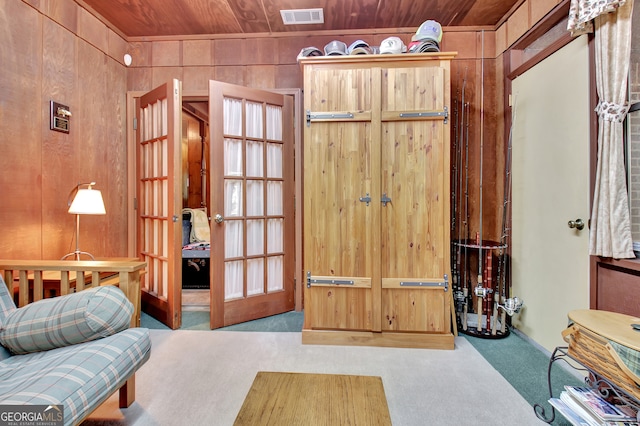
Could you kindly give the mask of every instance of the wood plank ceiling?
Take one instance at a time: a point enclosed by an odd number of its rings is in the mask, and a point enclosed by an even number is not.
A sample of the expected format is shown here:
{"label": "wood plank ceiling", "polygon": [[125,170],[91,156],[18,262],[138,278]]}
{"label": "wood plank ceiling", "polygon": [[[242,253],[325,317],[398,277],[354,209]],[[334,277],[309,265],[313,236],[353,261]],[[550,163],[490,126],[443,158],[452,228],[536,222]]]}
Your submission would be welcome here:
{"label": "wood plank ceiling", "polygon": [[[422,22],[432,19],[444,26],[496,26],[516,6],[524,0],[75,0],[81,5],[97,14],[115,30],[127,38],[146,37],[242,34],[263,33],[336,31],[347,30],[419,27]],[[324,24],[300,25],[284,25],[279,10],[302,9],[323,8]]]}

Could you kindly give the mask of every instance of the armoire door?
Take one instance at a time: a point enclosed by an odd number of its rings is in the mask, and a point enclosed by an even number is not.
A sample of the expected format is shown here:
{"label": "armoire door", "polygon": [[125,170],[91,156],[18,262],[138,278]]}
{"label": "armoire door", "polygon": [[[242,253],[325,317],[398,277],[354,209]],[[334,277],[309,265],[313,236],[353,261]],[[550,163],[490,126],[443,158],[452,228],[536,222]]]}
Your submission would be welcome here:
{"label": "armoire door", "polygon": [[138,219],[137,234],[137,253],[147,264],[146,272],[141,279],[141,297],[143,310],[173,329],[179,328],[181,323],[181,266],[182,228],[181,213],[182,209],[181,188],[181,150],[180,146],[181,134],[181,82],[175,79],[139,97],[136,110],[137,130],[137,215]]}
{"label": "armoire door", "polygon": [[382,128],[380,144],[381,154],[381,191],[387,202],[380,207],[381,221],[382,330],[445,333],[451,332],[451,292],[448,281],[450,264],[449,211],[450,178],[449,171],[449,141],[447,134],[451,128],[446,123],[446,108],[450,101],[446,77],[448,73],[440,62],[413,68],[388,68],[382,70],[381,111]]}
{"label": "armoire door", "polygon": [[210,190],[212,222],[211,243],[211,302],[210,319],[212,329],[290,311],[294,309],[294,262],[295,258],[294,179],[293,99],[288,96],[210,80],[209,87],[210,121],[211,125],[210,171],[211,181]]}
{"label": "armoire door", "polygon": [[328,67],[316,70],[312,76],[305,74],[305,108],[310,115],[306,124],[304,138],[304,270],[308,274],[305,295],[305,329],[334,329],[368,331],[379,331],[379,305],[374,305],[372,283],[376,278],[375,271],[379,266],[379,216],[376,212],[380,201],[375,198],[379,191],[379,150],[372,146],[372,133],[379,131],[372,129],[371,68],[356,69],[347,74],[340,70]]}
{"label": "armoire door", "polygon": [[313,343],[364,344],[395,346],[452,348],[450,268],[449,127],[447,123],[447,109],[450,102],[450,54],[436,55],[381,55],[373,59],[358,57],[303,59],[306,120],[304,146],[304,269],[307,274],[303,342]]}

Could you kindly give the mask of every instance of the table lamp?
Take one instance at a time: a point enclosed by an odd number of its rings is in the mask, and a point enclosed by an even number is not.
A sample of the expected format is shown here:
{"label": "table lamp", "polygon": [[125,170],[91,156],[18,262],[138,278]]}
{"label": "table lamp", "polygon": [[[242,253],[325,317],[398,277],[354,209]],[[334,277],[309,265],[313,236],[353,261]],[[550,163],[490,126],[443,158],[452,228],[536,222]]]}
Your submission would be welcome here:
{"label": "table lamp", "polygon": [[89,183],[83,183],[79,184],[73,189],[69,195],[69,200],[73,199],[70,203],[68,213],[76,215],[76,248],[74,252],[69,253],[62,257],[63,260],[74,255],[75,260],[79,260],[82,253],[95,260],[94,256],[87,252],[80,250],[79,245],[80,221],[80,215],[102,215],[106,214],[105,208],[101,192],[92,188],[96,182]]}

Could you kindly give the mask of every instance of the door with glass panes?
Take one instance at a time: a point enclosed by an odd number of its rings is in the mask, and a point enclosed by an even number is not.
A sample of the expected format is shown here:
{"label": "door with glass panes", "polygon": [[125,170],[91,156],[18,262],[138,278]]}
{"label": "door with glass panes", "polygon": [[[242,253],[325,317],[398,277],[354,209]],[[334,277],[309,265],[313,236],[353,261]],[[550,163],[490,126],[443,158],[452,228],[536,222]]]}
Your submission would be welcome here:
{"label": "door with glass panes", "polygon": [[285,312],[294,309],[294,209],[293,100],[288,96],[210,80],[209,95],[211,134],[211,242],[211,328],[216,328]]}

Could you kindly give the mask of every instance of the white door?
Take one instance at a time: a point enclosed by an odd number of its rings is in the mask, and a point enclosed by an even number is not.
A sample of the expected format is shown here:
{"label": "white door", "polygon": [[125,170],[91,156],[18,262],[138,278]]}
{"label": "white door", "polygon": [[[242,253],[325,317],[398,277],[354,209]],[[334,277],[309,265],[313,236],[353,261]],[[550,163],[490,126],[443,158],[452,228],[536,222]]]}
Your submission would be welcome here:
{"label": "white door", "polygon": [[[564,343],[561,338],[561,331],[567,326],[567,313],[574,309],[586,309],[589,305],[589,274],[588,233],[590,176],[589,171],[590,138],[589,131],[589,56],[586,36],[581,36],[513,81],[512,90],[512,102],[515,108],[512,149],[512,294],[524,300],[523,310],[513,318],[513,325],[549,351]],[[568,227],[569,221],[581,219],[585,225],[583,230]]]}

